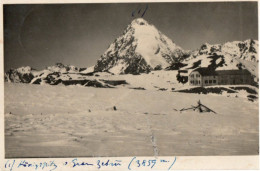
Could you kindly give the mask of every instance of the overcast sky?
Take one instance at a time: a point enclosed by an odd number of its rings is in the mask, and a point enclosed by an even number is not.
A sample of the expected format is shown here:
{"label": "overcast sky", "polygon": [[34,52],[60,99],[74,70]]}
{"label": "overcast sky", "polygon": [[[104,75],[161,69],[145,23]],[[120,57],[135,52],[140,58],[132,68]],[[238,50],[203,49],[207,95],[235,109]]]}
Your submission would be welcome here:
{"label": "overcast sky", "polygon": [[[145,9],[148,4],[148,8],[143,18],[153,25],[185,50],[191,50],[199,48],[203,43],[207,42],[211,44],[237,40],[258,39],[258,25],[257,2],[244,2],[190,3],[173,3],[147,3],[143,4],[137,3],[125,4],[121,3],[107,4],[70,4],[48,5],[4,5],[4,64],[5,70],[22,66],[31,66],[37,69],[42,69],[47,66],[53,65],[57,62],[73,65],[80,67],[88,67],[94,65],[108,47],[123,31],[132,20],[141,16],[137,15],[138,9]],[[136,11],[134,16],[131,14]]]}

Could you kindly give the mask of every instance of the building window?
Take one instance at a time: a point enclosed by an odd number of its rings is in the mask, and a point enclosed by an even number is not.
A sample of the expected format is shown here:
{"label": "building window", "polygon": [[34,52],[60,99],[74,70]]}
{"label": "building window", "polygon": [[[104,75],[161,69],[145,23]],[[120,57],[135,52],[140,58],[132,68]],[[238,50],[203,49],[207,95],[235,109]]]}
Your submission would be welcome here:
{"label": "building window", "polygon": [[191,78],[194,78],[194,75],[192,73]]}
{"label": "building window", "polygon": [[213,83],[212,82],[212,80],[209,80],[209,84]]}
{"label": "building window", "polygon": [[213,80],[213,83],[216,83],[216,80]]}
{"label": "building window", "polygon": [[205,84],[208,84],[208,80],[205,80]]}
{"label": "building window", "polygon": [[196,76],[197,78],[201,76],[199,74],[198,75],[197,73]]}
{"label": "building window", "polygon": [[198,82],[200,85],[200,80]]}

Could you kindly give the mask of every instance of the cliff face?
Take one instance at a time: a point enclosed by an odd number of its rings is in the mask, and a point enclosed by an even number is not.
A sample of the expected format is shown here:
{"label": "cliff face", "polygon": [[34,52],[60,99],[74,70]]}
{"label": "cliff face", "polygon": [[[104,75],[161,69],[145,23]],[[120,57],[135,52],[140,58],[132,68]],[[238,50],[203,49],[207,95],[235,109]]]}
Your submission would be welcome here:
{"label": "cliff face", "polygon": [[171,64],[179,60],[183,56],[184,52],[181,48],[172,42],[172,41],[159,31],[157,30],[155,26],[149,24],[148,22],[141,18],[132,21],[132,23],[124,30],[123,34],[114,41],[100,58],[95,66],[95,71],[107,71],[112,72],[116,74],[136,74],[149,71],[158,68],[166,68]]}

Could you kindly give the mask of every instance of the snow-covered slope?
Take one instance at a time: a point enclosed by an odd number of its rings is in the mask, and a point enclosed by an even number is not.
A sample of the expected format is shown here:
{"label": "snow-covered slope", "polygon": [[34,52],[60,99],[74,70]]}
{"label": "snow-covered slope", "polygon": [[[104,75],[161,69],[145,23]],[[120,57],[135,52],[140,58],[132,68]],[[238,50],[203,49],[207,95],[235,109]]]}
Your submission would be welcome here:
{"label": "snow-covered slope", "polygon": [[92,67],[89,67],[79,72],[82,73],[89,73],[94,72],[94,66],[90,66]]}
{"label": "snow-covered slope", "polygon": [[30,82],[33,78],[34,77],[33,72],[36,71],[29,66],[24,66],[26,67],[21,67],[17,69],[11,69],[5,73],[4,77],[6,82],[10,82],[21,83],[19,82],[26,83],[30,83]]}
{"label": "snow-covered slope", "polygon": [[186,66],[180,69],[193,69],[199,67],[211,67],[218,70],[239,69],[241,68],[249,70],[255,77],[257,82],[258,79],[258,41],[249,39],[244,41],[237,41],[229,42],[222,44],[217,44],[213,45],[206,43],[201,46],[199,50],[193,51],[190,55],[190,57],[185,59],[183,62]]}
{"label": "snow-covered slope", "polygon": [[[64,65],[61,63],[57,63],[53,66],[50,66],[45,68],[44,70],[38,71],[34,69],[33,70],[30,66],[22,67],[15,69],[11,69],[5,73],[5,81],[8,82],[22,83],[43,84],[50,84],[54,83],[60,79],[62,80],[66,80],[73,79],[73,75],[74,77],[78,77],[81,75],[76,75],[80,73],[81,68],[78,69],[77,67],[70,65]],[[93,66],[92,68],[90,67],[83,71],[83,73],[93,72]]]}
{"label": "snow-covered slope", "polygon": [[195,51],[198,53],[194,53],[193,56],[205,55],[221,54],[225,56],[227,55],[231,57],[235,57],[241,59],[254,62],[258,62],[258,58],[257,57],[258,53],[257,48],[258,50],[258,42],[257,40],[247,39],[249,40],[241,41],[237,41],[229,42],[222,44],[217,44],[213,45],[206,43],[202,45],[198,51]]}
{"label": "snow-covered slope", "polygon": [[184,55],[184,51],[163,34],[154,26],[150,24],[142,18],[139,18],[132,21],[130,25],[124,30],[123,34],[114,41],[105,52],[98,61],[95,67],[95,71],[108,71],[117,74],[124,74],[128,73],[137,74],[143,72],[147,72],[153,69],[159,69],[164,68],[168,66],[176,61]]}
{"label": "snow-covered slope", "polygon": [[72,73],[79,72],[79,69],[77,67],[70,65],[64,65],[61,63],[56,63],[56,65],[47,67],[46,69],[52,72],[56,72],[67,73]]}
{"label": "snow-covered slope", "polygon": [[[154,156],[154,147],[158,149],[159,156],[170,156],[174,155],[185,156],[190,155],[199,156],[203,155],[208,156],[215,155],[219,156],[234,155],[259,155],[259,109],[258,102],[253,103],[243,98],[229,97],[222,95],[210,95],[187,93],[172,93],[161,91],[137,90],[120,88],[106,89],[85,88],[74,86],[70,87],[60,86],[44,86],[16,84],[10,84],[6,83],[4,91],[5,95],[4,109],[5,133],[5,158],[52,157],[102,156],[116,157],[125,156]],[[199,100],[205,105],[218,113],[199,113],[195,111],[178,111],[196,105]],[[134,78],[145,74],[134,76],[129,74],[120,76],[130,76]],[[169,167],[170,163],[164,165]],[[78,159],[79,162],[85,159]]]}
{"label": "snow-covered slope", "polygon": [[212,67],[219,70],[234,69],[238,69],[242,68],[247,69],[256,77],[256,82],[258,79],[258,41],[250,39],[243,41],[236,41],[212,45],[208,43],[203,44],[198,50],[189,51],[185,51],[174,43],[162,33],[156,29],[157,28],[141,18],[139,18],[132,21],[130,25],[124,30],[123,34],[114,41],[100,58],[94,68],[94,71],[108,71],[115,74],[126,74],[130,73],[133,74],[146,73],[152,70],[169,69],[178,69],[183,66],[183,69],[193,69],[199,67]]}

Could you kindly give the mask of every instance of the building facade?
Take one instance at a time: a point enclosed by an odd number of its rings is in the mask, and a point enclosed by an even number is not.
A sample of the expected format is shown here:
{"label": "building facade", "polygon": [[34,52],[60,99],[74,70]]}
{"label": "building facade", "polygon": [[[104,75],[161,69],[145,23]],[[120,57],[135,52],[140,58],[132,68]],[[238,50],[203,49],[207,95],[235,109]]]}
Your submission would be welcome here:
{"label": "building facade", "polygon": [[191,85],[198,86],[202,86],[221,85],[231,85],[248,84],[252,84],[253,82],[253,78],[251,74],[248,70],[218,70],[220,71],[211,70],[207,68],[198,68],[194,70],[189,74],[189,84]]}

